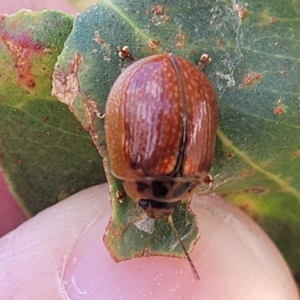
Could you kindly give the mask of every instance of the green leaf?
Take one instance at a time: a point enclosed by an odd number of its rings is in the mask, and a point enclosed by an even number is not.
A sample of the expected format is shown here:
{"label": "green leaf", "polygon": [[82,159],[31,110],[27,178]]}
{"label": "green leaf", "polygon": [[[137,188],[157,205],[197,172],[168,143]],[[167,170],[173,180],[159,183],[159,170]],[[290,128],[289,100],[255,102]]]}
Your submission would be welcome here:
{"label": "green leaf", "polygon": [[[170,52],[184,57],[197,64],[201,55],[206,52],[210,53],[213,62],[205,70],[215,86],[219,97],[220,118],[215,160],[211,172],[214,177],[213,190],[238,205],[256,219],[274,240],[283,253],[294,272],[300,272],[300,204],[300,183],[299,179],[300,159],[300,108],[298,42],[300,38],[299,24],[300,6],[297,1],[248,1],[245,7],[232,1],[159,1],[160,6],[154,1],[115,1],[103,0],[75,18],[74,28],[60,57],[55,80],[59,85],[63,80],[56,80],[63,74],[77,74],[76,93],[71,92],[71,97],[66,101],[85,127],[89,128],[100,151],[105,156],[105,142],[103,136],[103,119],[99,118],[104,112],[106,99],[111,86],[121,71],[129,62],[121,60],[117,54],[118,46],[129,46],[134,57],[138,59],[155,53]],[[117,223],[116,208],[118,202],[113,194],[113,221]],[[122,185],[113,179],[113,193],[120,189]],[[199,193],[206,193],[210,191],[204,190]]]}
{"label": "green leaf", "polygon": [[[65,44],[64,49],[59,57],[53,77],[53,94],[61,101],[66,103],[83,125],[90,133],[101,155],[106,158],[104,131],[104,117],[106,99],[111,86],[120,73],[121,69],[130,63],[120,59],[117,52],[118,46],[129,45],[133,52],[140,56],[150,55],[153,51],[144,47],[148,37],[142,30],[138,30],[138,34],[134,34],[132,26],[135,26],[132,20],[120,10],[109,2],[102,2],[102,5],[94,5],[84,13],[75,18],[73,29]],[[118,195],[124,193],[122,183],[110,174],[109,161],[105,159],[106,174],[111,188],[112,217],[107,228],[104,241],[113,258],[117,261],[143,256],[163,255],[183,257],[184,253],[169,225],[165,219],[161,219],[154,222],[145,217],[145,213],[139,209],[138,204],[129,198],[119,199]],[[189,203],[183,203],[173,216],[176,229],[183,240],[186,248],[190,251],[199,236],[199,232],[194,215],[189,208]]]}
{"label": "green leaf", "polygon": [[73,18],[58,12],[51,11],[37,12],[21,11],[12,16],[0,15],[0,57],[1,61],[0,70],[0,166],[6,178],[15,197],[28,215],[32,215],[66,197],[75,192],[104,180],[100,159],[96,149],[93,145],[90,137],[68,109],[54,98],[50,96],[53,70],[54,65],[66,39],[72,28]]}

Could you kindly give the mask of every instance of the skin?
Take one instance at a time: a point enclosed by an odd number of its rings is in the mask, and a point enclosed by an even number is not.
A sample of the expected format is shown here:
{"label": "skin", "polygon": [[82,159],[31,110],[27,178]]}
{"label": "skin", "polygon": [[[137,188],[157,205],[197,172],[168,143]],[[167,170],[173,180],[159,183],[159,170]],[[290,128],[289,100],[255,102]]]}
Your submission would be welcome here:
{"label": "skin", "polygon": [[[216,195],[209,197],[193,197],[192,208],[197,216],[202,235],[191,254],[192,259],[201,277],[201,281],[195,281],[187,260],[162,257],[143,258],[117,263],[112,260],[103,244],[102,239],[111,211],[109,200],[108,188],[106,184],[84,190],[41,212],[4,236],[0,240],[0,299],[137,299],[183,299],[234,300],[299,299],[297,289],[290,272],[280,253],[263,231],[241,211]],[[72,13],[76,11],[63,1],[23,1],[1,1],[0,11],[12,13],[23,7],[38,9],[47,7],[60,9]],[[8,219],[15,220],[15,224],[7,227],[6,232],[24,220],[25,216],[21,214],[6,188],[5,182],[0,179],[0,207],[8,209],[12,213],[0,215],[0,228]]]}
{"label": "skin", "polygon": [[43,211],[0,239],[0,269],[5,271],[0,272],[0,299],[23,299],[24,295],[30,295],[30,299],[177,299],[204,299],[233,300],[298,299],[297,290],[289,270],[277,249],[261,229],[240,210],[219,197],[193,197],[192,208],[197,215],[202,235],[191,254],[191,258],[202,280],[195,281],[190,267],[186,259],[180,259],[161,257],[143,258],[117,263],[111,259],[102,241],[102,237],[111,213],[109,202],[108,188],[105,184],[87,189]]}

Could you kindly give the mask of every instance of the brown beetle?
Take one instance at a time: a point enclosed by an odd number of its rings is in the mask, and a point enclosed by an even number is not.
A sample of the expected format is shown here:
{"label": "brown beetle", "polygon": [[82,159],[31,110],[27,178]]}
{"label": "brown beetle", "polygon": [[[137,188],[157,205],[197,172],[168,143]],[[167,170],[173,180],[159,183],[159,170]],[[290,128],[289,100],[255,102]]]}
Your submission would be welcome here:
{"label": "brown beetle", "polygon": [[218,115],[217,100],[212,84],[200,68],[183,58],[174,55],[162,54],[148,57],[135,62],[123,71],[114,84],[109,95],[106,108],[106,139],[112,174],[123,181],[124,188],[128,196],[139,203],[150,218],[158,218],[171,215],[179,202],[188,200],[195,192],[203,182],[211,166],[215,145]]}

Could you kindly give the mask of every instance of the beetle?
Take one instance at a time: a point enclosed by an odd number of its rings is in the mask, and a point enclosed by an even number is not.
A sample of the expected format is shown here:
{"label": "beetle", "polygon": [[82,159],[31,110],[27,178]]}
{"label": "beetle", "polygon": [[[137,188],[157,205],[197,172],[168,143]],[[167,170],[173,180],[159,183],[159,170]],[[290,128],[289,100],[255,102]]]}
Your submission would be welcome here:
{"label": "beetle", "polygon": [[172,215],[180,201],[188,201],[204,181],[211,167],[213,158],[218,120],[218,111],[217,98],[213,86],[208,78],[198,66],[181,57],[168,54],[159,54],[147,57],[134,62],[123,71],[112,86],[107,101],[105,115],[105,125],[107,149],[112,174],[122,181],[126,194],[138,203],[148,216],[155,219]]}

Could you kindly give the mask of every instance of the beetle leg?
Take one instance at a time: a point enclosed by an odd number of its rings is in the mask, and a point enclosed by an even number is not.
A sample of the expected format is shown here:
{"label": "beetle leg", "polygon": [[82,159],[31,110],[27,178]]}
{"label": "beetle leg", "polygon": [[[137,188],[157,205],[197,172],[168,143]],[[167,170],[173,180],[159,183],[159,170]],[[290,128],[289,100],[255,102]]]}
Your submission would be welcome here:
{"label": "beetle leg", "polygon": [[118,47],[117,52],[120,58],[125,59],[127,59],[131,61],[132,62],[136,61],[136,60],[133,56],[131,52],[129,47],[128,46],[124,46],[122,47]]}
{"label": "beetle leg", "polygon": [[202,54],[199,61],[198,65],[201,70],[203,70],[204,67],[211,63],[212,59],[211,61],[211,57],[210,54],[204,53],[206,54]]}

